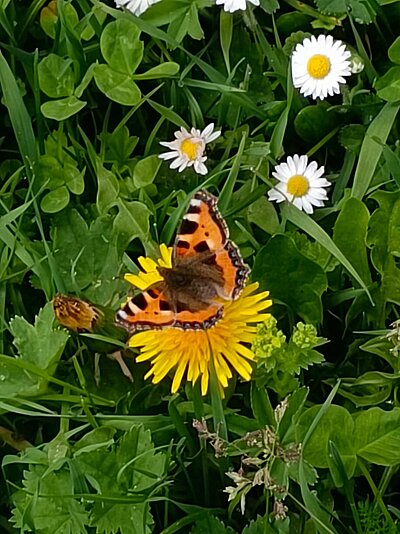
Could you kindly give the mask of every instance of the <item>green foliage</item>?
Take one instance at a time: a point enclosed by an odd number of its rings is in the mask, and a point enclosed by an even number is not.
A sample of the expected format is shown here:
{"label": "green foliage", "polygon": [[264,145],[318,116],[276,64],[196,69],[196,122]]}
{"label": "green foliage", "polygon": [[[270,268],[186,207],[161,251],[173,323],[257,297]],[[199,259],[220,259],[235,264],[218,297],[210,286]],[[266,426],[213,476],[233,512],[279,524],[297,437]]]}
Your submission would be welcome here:
{"label": "green foliage", "polygon": [[46,390],[48,382],[42,375],[33,373],[29,365],[45,372],[49,375],[53,375],[68,340],[68,336],[66,332],[54,329],[54,316],[51,303],[47,303],[39,312],[35,319],[34,325],[27,322],[25,318],[18,316],[14,317],[10,323],[11,333],[14,337],[13,342],[18,351],[18,360],[9,357],[3,356],[0,362],[0,396],[6,398],[18,396],[36,396]]}
{"label": "green foliage", "polygon": [[[230,13],[213,0],[159,0],[138,16],[110,1],[60,0],[30,2],[3,0],[0,11],[1,160],[0,169],[0,430],[3,470],[0,530],[62,534],[178,532],[365,534],[398,532],[400,515],[395,499],[399,471],[400,289],[400,160],[399,133],[400,3],[387,0],[377,3],[365,0],[261,1]],[[210,371],[210,393],[201,397],[200,377],[192,387],[184,374],[181,388],[173,396],[170,390],[176,367],[157,383],[149,382],[149,363],[136,360],[141,350],[123,346],[132,334],[114,325],[115,311],[132,293],[123,274],[138,271],[140,256],[158,259],[160,243],[172,244],[191,195],[202,187],[215,194],[233,240],[251,270],[250,280],[269,292],[272,304],[259,324],[250,325],[238,347],[246,362],[213,354],[209,362],[198,361],[200,371]],[[349,49],[352,72],[334,95],[316,101],[293,87],[291,56],[297,44],[319,34],[332,35]],[[331,184],[326,197],[310,216],[287,201],[272,203],[267,195],[275,184],[274,167],[291,155],[308,155]],[[208,175],[199,175],[191,165],[181,172],[158,157],[179,128],[204,130],[211,122],[222,135],[202,148]],[[92,301],[102,314],[92,331],[70,333],[55,324],[51,300],[58,291]],[[128,361],[134,382],[122,375],[112,357],[118,349]],[[223,369],[231,376],[223,392],[218,387],[215,375]],[[176,360],[172,350],[167,363],[157,359],[158,370]],[[252,373],[249,384],[240,377]]]}
{"label": "green foliage", "polygon": [[[147,501],[151,500],[150,491],[156,489],[165,473],[166,457],[164,453],[156,451],[151,441],[151,434],[140,426],[134,426],[118,439],[113,428],[107,427],[98,427],[73,444],[69,443],[67,436],[60,434],[43,450],[29,448],[22,457],[8,456],[5,460],[5,465],[9,466],[15,463],[25,463],[23,488],[13,494],[13,521],[16,527],[22,529],[30,527],[36,532],[81,534],[89,531],[89,526],[94,527],[96,532],[110,533],[150,533],[153,522]],[[86,497],[83,501],[81,495]]]}

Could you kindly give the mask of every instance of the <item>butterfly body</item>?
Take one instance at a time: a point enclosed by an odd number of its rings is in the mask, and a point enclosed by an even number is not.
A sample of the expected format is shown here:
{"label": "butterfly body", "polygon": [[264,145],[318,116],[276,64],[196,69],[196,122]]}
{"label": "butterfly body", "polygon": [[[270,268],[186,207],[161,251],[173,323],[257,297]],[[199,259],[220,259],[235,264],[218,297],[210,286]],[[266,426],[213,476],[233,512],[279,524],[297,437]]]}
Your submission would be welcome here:
{"label": "butterfly body", "polygon": [[116,314],[116,322],[130,331],[171,327],[184,329],[195,330],[210,328],[222,317],[224,301],[235,300],[240,294],[249,273],[249,268],[243,261],[237,248],[229,239],[228,228],[218,210],[215,197],[205,191],[198,191],[191,200],[187,212],[184,216],[174,244],[171,268],[157,267],[163,279],[127,302]]}

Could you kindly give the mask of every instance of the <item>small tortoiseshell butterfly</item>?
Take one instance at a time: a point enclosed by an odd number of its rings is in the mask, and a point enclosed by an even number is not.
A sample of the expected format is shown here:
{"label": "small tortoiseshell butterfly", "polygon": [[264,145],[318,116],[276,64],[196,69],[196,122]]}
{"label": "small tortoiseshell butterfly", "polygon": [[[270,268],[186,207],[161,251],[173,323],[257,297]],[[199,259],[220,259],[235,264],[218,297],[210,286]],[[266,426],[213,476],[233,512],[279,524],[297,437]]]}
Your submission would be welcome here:
{"label": "small tortoiseshell butterfly", "polygon": [[212,327],[223,315],[224,301],[234,300],[240,295],[249,273],[249,268],[243,261],[237,248],[229,239],[228,228],[217,207],[217,199],[205,190],[196,193],[191,200],[187,212],[184,216],[173,247],[171,269],[158,267],[159,272],[164,280],[155,284],[130,300],[116,313],[116,322],[131,332],[138,330],[155,329],[170,327],[192,330],[206,329]]}

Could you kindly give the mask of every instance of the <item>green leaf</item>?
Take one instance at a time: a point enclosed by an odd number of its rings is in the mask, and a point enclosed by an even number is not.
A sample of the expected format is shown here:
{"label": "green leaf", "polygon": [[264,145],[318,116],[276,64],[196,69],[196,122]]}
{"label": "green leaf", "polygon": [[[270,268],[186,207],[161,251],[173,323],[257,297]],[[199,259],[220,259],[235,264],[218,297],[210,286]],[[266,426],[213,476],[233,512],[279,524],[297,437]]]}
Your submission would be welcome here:
{"label": "green leaf", "polygon": [[118,201],[118,207],[119,211],[114,220],[113,226],[115,234],[118,236],[118,242],[121,248],[125,249],[132,240],[138,237],[145,247],[147,247],[150,241],[149,228],[149,222],[150,212],[146,205],[137,201]]}
{"label": "green leaf", "polygon": [[371,260],[375,268],[381,276],[379,291],[375,299],[376,303],[376,309],[375,313],[378,327],[384,326],[386,317],[386,303],[390,301],[400,305],[400,272],[395,259],[398,256],[400,248],[400,233],[398,229],[400,228],[400,192],[393,193],[382,191],[376,191],[371,197],[379,204],[379,208],[375,210],[370,219],[370,229],[368,235],[368,244],[371,248]]}
{"label": "green leaf", "polygon": [[67,186],[62,186],[52,190],[44,196],[42,200],[40,205],[42,210],[46,213],[56,213],[60,211],[65,208],[68,204],[70,199],[70,195]]}
{"label": "green leaf", "polygon": [[57,215],[54,219],[52,231],[54,256],[60,271],[66,290],[70,292],[75,292],[85,289],[85,295],[98,304],[105,304],[110,297],[118,280],[113,280],[120,270],[122,250],[118,251],[112,225],[112,219],[108,216],[103,216],[95,219],[89,227],[80,214],[75,209],[68,209]]}
{"label": "green leaf", "polygon": [[[305,460],[315,467],[324,468],[332,467],[329,456],[329,441],[333,440],[343,460],[349,478],[353,476],[356,465],[356,456],[353,444],[354,442],[354,423],[351,415],[345,408],[332,404],[321,418],[314,431],[303,450],[303,455]],[[304,412],[300,418],[296,426],[296,441],[301,443],[311,424],[321,407],[320,405],[315,405]],[[340,479],[336,470],[332,471],[335,481],[340,483]]]}
{"label": "green leaf", "polygon": [[300,137],[310,145],[317,143],[337,126],[339,122],[337,114],[327,111],[330,109],[323,105],[313,105],[311,106],[307,106],[300,111],[297,115],[294,122],[295,130]]}
{"label": "green leaf", "polygon": [[[279,7],[279,3],[278,0],[260,0],[260,5],[264,11],[270,14],[274,13]],[[293,15],[293,11],[291,14]]]}
{"label": "green leaf", "polygon": [[272,299],[281,301],[291,308],[293,313],[297,314],[307,322],[316,323],[320,322],[322,318],[321,294],[327,289],[327,278],[321,267],[301,254],[296,247],[292,239],[284,235],[278,235],[271,238],[267,244],[259,252],[256,257],[252,273],[253,277],[261,283],[262,287],[270,291]]}
{"label": "green leaf", "polygon": [[[155,452],[149,431],[140,426],[133,426],[110,451],[106,449],[88,450],[80,453],[77,459],[78,466],[92,484],[99,495],[115,497],[109,502],[95,501],[91,518],[97,532],[107,534],[121,532],[121,534],[149,534],[153,520],[148,508],[146,492],[152,487],[158,485],[165,468],[165,454]],[[123,502],[124,498],[128,497],[128,491],[136,501],[129,504]],[[118,495],[120,495],[122,502],[118,502]]]}
{"label": "green leaf", "polygon": [[395,39],[395,40],[391,45],[388,50],[388,56],[390,60],[394,63],[399,64],[400,62],[400,36]]}
{"label": "green leaf", "polygon": [[230,48],[232,40],[233,28],[233,17],[228,13],[221,9],[220,14],[220,26],[219,31],[221,47],[223,54],[225,65],[228,73],[230,73]]}
{"label": "green leaf", "polygon": [[278,217],[275,209],[273,205],[265,196],[261,196],[247,208],[247,216],[248,222],[256,225],[269,234],[273,235],[279,231],[280,226]]}
{"label": "green leaf", "polygon": [[100,44],[102,54],[111,69],[130,76],[136,69],[142,60],[144,47],[143,42],[139,40],[140,34],[140,30],[134,23],[129,20],[120,18],[108,24],[105,28],[101,35]]}
{"label": "green leaf", "polygon": [[[333,239],[335,243],[353,266],[366,284],[370,285],[372,282],[369,268],[366,242],[369,220],[369,211],[362,201],[355,198],[349,198],[343,205],[334,227],[334,235]],[[353,283],[356,287],[360,284],[353,277]]]}
{"label": "green leaf", "polygon": [[100,91],[101,91],[110,99],[120,104],[130,106],[136,105],[141,100],[141,94],[140,90],[130,75],[118,72],[104,64],[99,64],[95,66],[94,75],[95,81]]}
{"label": "green leaf", "polygon": [[87,102],[79,100],[75,95],[68,97],[63,99],[45,102],[40,108],[43,114],[46,118],[53,119],[59,121],[63,121],[77,113],[86,106]]}
{"label": "green leaf", "polygon": [[47,370],[48,372],[53,373],[64,349],[66,343],[69,336],[64,330],[53,330],[54,315],[51,303],[47,303],[40,311],[36,317],[34,326],[30,324],[22,317],[15,316],[10,323],[11,332],[14,337],[14,344],[18,349],[20,357],[25,360],[34,364],[41,369]]}
{"label": "green leaf", "polygon": [[180,68],[179,64],[174,62],[165,62],[150,69],[142,74],[136,74],[131,77],[135,80],[144,80],[155,79],[174,76],[179,72]]}
{"label": "green leaf", "polygon": [[234,534],[234,530],[230,527],[226,527],[223,522],[216,517],[210,513],[204,512],[200,518],[196,519],[195,525],[189,534]]}
{"label": "green leaf", "polygon": [[375,86],[376,91],[379,98],[388,102],[396,102],[400,100],[400,66],[390,68],[385,74],[376,81]]}
{"label": "green leaf", "polygon": [[369,24],[373,19],[376,13],[371,13],[372,9],[371,5],[361,0],[317,0],[316,2],[320,12],[335,15],[347,15],[349,10],[356,22],[363,24]]}
{"label": "green leaf", "polygon": [[[89,525],[89,518],[84,505],[77,500],[69,497],[74,491],[73,480],[70,473],[65,469],[50,472],[46,466],[30,464],[29,471],[24,470],[24,489],[14,494],[13,499],[15,506],[13,513],[16,526],[24,530],[27,513],[31,516],[34,527],[34,531],[43,534],[86,534],[88,529],[84,528]],[[46,498],[38,495],[46,495]]]}
{"label": "green leaf", "polygon": [[[382,152],[382,147],[386,141],[398,112],[400,104],[394,104],[388,102],[370,124],[367,130],[361,149],[359,159],[355,173],[352,191],[352,196],[361,200],[367,191],[374,176],[377,164]],[[379,139],[379,144],[374,139],[375,137]]]}
{"label": "green leaf", "polygon": [[161,165],[161,159],[156,155],[152,155],[138,161],[134,168],[133,175],[133,179],[135,187],[139,189],[139,188],[144,187],[152,183],[156,177],[159,169]]}
{"label": "green leaf", "polygon": [[366,411],[362,411],[353,415],[354,421],[354,448],[357,454],[367,461],[378,465],[389,466],[393,466],[400,463],[400,408],[396,407],[389,411],[381,410],[383,409],[375,407]]}
{"label": "green leaf", "polygon": [[85,184],[84,179],[84,174],[85,170],[80,172],[76,166],[66,163],[64,166],[63,172],[64,180],[69,190],[74,194],[79,195],[83,193]]}
{"label": "green leaf", "polygon": [[65,59],[55,54],[51,53],[38,64],[38,76],[40,89],[49,97],[56,98],[71,96],[74,91],[74,76],[71,58]]}
{"label": "green leaf", "polygon": [[289,204],[286,204],[285,209],[287,218],[299,228],[306,232],[330,252],[344,267],[358,282],[365,291],[373,305],[372,297],[366,285],[352,265],[324,230],[310,217],[300,210]]}

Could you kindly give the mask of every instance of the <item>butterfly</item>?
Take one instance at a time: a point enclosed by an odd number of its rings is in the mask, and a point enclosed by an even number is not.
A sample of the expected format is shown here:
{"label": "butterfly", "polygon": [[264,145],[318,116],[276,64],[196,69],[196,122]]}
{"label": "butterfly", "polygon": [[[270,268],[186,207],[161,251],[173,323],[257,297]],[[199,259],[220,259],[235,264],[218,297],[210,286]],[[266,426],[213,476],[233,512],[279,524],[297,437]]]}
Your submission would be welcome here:
{"label": "butterfly", "polygon": [[186,330],[195,330],[206,329],[214,326],[223,315],[224,301],[236,300],[241,293],[250,271],[242,259],[239,250],[229,238],[228,228],[217,207],[217,199],[204,189],[194,194],[183,218],[173,246],[172,257],[172,268],[157,267],[163,280],[151,286],[145,291],[129,299],[126,303],[116,314],[116,323],[131,332],[150,329],[160,329],[170,327]]}

